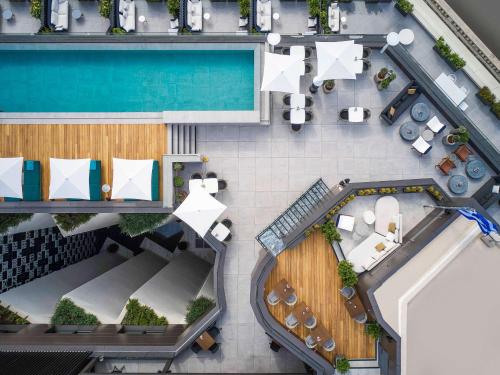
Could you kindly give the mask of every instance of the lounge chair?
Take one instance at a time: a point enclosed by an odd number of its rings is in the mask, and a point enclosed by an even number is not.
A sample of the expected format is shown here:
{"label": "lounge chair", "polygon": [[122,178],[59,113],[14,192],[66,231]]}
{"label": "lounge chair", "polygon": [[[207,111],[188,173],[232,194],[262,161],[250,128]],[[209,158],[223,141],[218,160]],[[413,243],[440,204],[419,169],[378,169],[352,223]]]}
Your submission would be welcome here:
{"label": "lounge chair", "polygon": [[437,117],[438,116],[433,116],[426,124],[429,129],[434,133],[437,134],[441,133],[446,127],[443,123],[441,123]]}
{"label": "lounge chair", "polygon": [[134,31],[136,23],[135,18],[135,4],[133,0],[119,0],[119,26],[127,32]]}
{"label": "lounge chair", "polygon": [[456,167],[455,163],[449,158],[451,157],[446,156],[436,165],[436,169],[437,168],[445,175],[449,175],[450,171]]}
{"label": "lounge chair", "polygon": [[459,146],[452,152],[463,162],[467,161],[468,157],[473,154],[472,150],[471,150],[464,144],[463,144]]}
{"label": "lounge chair", "polygon": [[428,143],[420,136],[419,136],[416,141],[412,144],[412,148],[416,150],[421,156],[427,154],[431,149],[432,147],[433,146]]}
{"label": "lounge chair", "polygon": [[256,13],[255,21],[257,30],[264,32],[270,32],[272,28],[272,11],[271,0],[256,0],[255,15]]}
{"label": "lounge chair", "polygon": [[328,24],[332,32],[336,33],[339,32],[340,28],[340,10],[337,2],[332,2],[328,8]]}
{"label": "lounge chair", "polygon": [[101,200],[101,160],[91,160],[90,165],[89,181],[90,199],[92,201],[97,201]]}
{"label": "lounge chair", "polygon": [[[25,160],[23,163],[23,201],[42,201],[41,180],[41,166],[40,161],[34,160]],[[19,201],[22,199],[16,198],[5,197],[5,202],[14,202]]]}
{"label": "lounge chair", "polygon": [[197,32],[202,31],[203,23],[203,13],[202,2],[199,0],[188,0],[186,10],[186,25],[190,31]]}
{"label": "lounge chair", "polygon": [[56,31],[64,31],[68,29],[69,7],[69,0],[52,0],[51,7],[50,21]]}

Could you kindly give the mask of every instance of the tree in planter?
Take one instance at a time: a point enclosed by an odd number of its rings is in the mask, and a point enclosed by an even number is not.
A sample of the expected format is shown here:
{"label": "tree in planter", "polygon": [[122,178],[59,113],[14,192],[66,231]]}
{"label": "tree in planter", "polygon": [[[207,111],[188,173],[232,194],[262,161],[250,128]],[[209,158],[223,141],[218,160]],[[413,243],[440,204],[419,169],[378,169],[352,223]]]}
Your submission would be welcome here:
{"label": "tree in planter", "polygon": [[453,52],[449,46],[445,41],[443,37],[439,37],[436,41],[434,48],[438,53],[442,57],[452,66],[455,71],[462,68],[466,65],[465,60],[462,59],[457,53]]}
{"label": "tree in planter", "polygon": [[180,7],[180,0],[167,0],[167,7],[169,12],[172,17],[177,18],[179,17]]}
{"label": "tree in planter", "polygon": [[162,224],[168,218],[168,214],[164,213],[121,213],[120,216],[119,227],[122,233],[126,234],[131,237],[133,237],[146,232],[151,232]]}
{"label": "tree in planter", "polygon": [[389,71],[388,73],[382,81],[378,83],[377,87],[379,90],[383,90],[388,88],[391,82],[395,80],[396,79],[396,75],[393,71]]}
{"label": "tree in planter", "polygon": [[443,143],[447,144],[448,145],[453,145],[457,143],[467,143],[469,140],[470,136],[468,130],[463,126],[459,126],[458,128],[453,130],[447,135],[443,138]]}
{"label": "tree in planter", "polygon": [[180,188],[183,187],[184,183],[184,179],[180,176],[175,176],[173,180],[174,185],[176,188]]}
{"label": "tree in planter", "polygon": [[56,223],[62,230],[67,232],[71,231],[75,229],[81,225],[87,222],[93,217],[97,215],[92,213],[77,213],[71,214],[58,214],[54,215],[54,219]]}
{"label": "tree in planter", "polygon": [[215,302],[211,299],[204,296],[201,296],[196,299],[190,302],[187,307],[187,311],[185,319],[188,325],[190,325],[193,323],[215,306]]}
{"label": "tree in planter", "polygon": [[32,17],[37,19],[41,19],[42,7],[42,1],[40,0],[31,0],[30,7],[30,13]]}
{"label": "tree in planter", "polygon": [[107,18],[111,17],[110,16],[111,10],[111,0],[100,0],[99,5],[99,13],[102,17]]}
{"label": "tree in planter", "polygon": [[316,17],[320,16],[321,8],[320,4],[320,0],[308,0],[309,14],[312,17]]}
{"label": "tree in planter", "polygon": [[55,325],[96,325],[100,323],[96,316],[88,313],[83,309],[74,304],[72,300],[68,298],[63,298],[65,299],[60,300],[56,306],[54,314],[51,319],[51,323]]}
{"label": "tree in planter", "polygon": [[158,316],[153,309],[145,305],[141,305],[137,299],[129,299],[129,300],[126,306],[126,313],[121,323],[121,324],[126,325],[151,326],[165,326],[169,324],[166,318],[162,316]]}
{"label": "tree in planter", "polygon": [[343,241],[342,240],[341,236],[332,220],[328,220],[322,225],[321,226],[321,231],[325,237],[328,242],[331,243],[334,241],[339,242]]}
{"label": "tree in planter", "polygon": [[343,260],[339,262],[338,267],[338,274],[342,280],[344,288],[345,287],[353,287],[356,285],[358,281],[358,277],[356,273],[353,269],[353,264],[347,260]]}
{"label": "tree in planter", "polygon": [[2,234],[6,232],[12,227],[14,227],[25,221],[28,221],[34,215],[32,214],[18,214],[11,213],[7,214],[0,214],[0,234]]}
{"label": "tree in planter", "polygon": [[239,0],[240,16],[244,18],[248,18],[250,14],[250,0]]}
{"label": "tree in planter", "polygon": [[344,374],[350,371],[350,364],[348,360],[343,356],[338,356],[336,359],[336,372],[341,373],[339,374]]}
{"label": "tree in planter", "polygon": [[175,162],[174,164],[173,162],[173,169],[175,172],[179,172],[183,170],[184,170],[185,167],[183,163],[179,162]]}
{"label": "tree in planter", "polygon": [[332,80],[325,80],[323,83],[322,88],[323,86],[323,91],[325,94],[329,94],[330,93],[334,90],[335,84],[335,80],[331,79]]}
{"label": "tree in planter", "polygon": [[375,339],[377,339],[381,337],[382,333],[382,329],[380,325],[376,322],[372,322],[374,323],[367,323],[365,326],[365,333],[369,336]]}

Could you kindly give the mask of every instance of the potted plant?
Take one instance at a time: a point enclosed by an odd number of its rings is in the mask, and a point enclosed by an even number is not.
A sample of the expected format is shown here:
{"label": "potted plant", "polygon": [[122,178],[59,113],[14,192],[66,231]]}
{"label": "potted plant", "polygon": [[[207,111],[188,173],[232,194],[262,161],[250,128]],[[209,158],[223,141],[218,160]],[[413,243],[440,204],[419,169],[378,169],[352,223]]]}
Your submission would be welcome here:
{"label": "potted plant", "polygon": [[176,199],[177,203],[181,203],[186,199],[188,194],[187,193],[186,191],[180,191],[176,193]]}
{"label": "potted plant", "polygon": [[177,248],[182,251],[184,251],[188,249],[188,242],[186,241],[181,241],[177,244]]}
{"label": "potted plant", "polygon": [[491,105],[490,111],[495,114],[496,118],[499,119],[500,119],[500,102],[495,102],[495,103]]}
{"label": "potted plant", "polygon": [[378,90],[384,90],[388,88],[391,82],[395,80],[396,78],[396,74],[391,70],[382,81],[380,81],[377,85]]}
{"label": "potted plant", "polygon": [[395,3],[395,8],[405,17],[409,14],[413,12],[413,8],[414,8],[413,4],[407,0],[396,0]]}
{"label": "potted plant", "polygon": [[174,185],[176,188],[180,188],[183,187],[184,183],[184,179],[180,176],[175,176],[173,180]]}
{"label": "potted plant", "polygon": [[483,86],[476,94],[476,96],[480,99],[483,104],[492,106],[495,102],[496,97],[495,96],[487,86]]}
{"label": "potted plant", "polygon": [[339,262],[338,266],[338,270],[337,270],[339,275],[342,280],[344,288],[345,287],[355,287],[358,281],[358,277],[356,273],[353,269],[353,264],[347,260],[343,260]]}
{"label": "potted plant", "polygon": [[180,0],[167,0],[167,5],[168,11],[173,18],[176,19],[179,17],[180,9]]}
{"label": "potted plant", "polygon": [[[341,236],[332,220],[327,220],[324,224],[320,226],[321,230],[321,231],[325,237],[325,238],[330,244],[335,241],[336,242],[341,242],[342,240]],[[312,227],[315,229],[320,229],[318,228]]]}
{"label": "potted plant", "polygon": [[174,162],[173,165],[173,169],[175,172],[179,172],[184,170],[185,167],[183,163],[179,162]]}
{"label": "potted plant", "polygon": [[193,323],[214,307],[215,307],[215,301],[211,299],[204,296],[201,296],[190,302],[186,308],[186,315],[185,320],[188,325],[190,325]]}
{"label": "potted plant", "polygon": [[458,128],[453,130],[447,135],[443,137],[443,144],[448,145],[454,145],[457,143],[467,143],[469,139],[470,136],[468,130],[463,126],[459,126]]}
{"label": "potted plant", "polygon": [[369,336],[374,338],[375,339],[379,339],[382,334],[382,329],[380,325],[376,322],[370,322],[372,323],[367,323],[365,326],[365,333]]}
{"label": "potted plant", "polygon": [[350,368],[350,364],[348,360],[343,356],[342,355],[338,355],[335,359],[336,367],[335,373],[345,374],[349,372]]}
{"label": "potted plant", "polygon": [[380,70],[376,75],[375,73],[374,79],[377,84],[385,79],[385,78],[389,71],[388,68],[384,67],[380,69]]}
{"label": "potted plant", "polygon": [[334,89],[335,85],[335,81],[332,79],[330,80],[326,80],[324,81],[322,86],[323,90],[324,93],[327,94],[331,93]]}

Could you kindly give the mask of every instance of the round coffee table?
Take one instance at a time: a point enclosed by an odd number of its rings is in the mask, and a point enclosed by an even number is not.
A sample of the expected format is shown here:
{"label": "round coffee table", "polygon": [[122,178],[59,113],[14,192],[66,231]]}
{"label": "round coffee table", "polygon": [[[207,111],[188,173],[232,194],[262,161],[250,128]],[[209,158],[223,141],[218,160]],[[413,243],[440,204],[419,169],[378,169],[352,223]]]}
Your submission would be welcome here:
{"label": "round coffee table", "polygon": [[486,169],[485,165],[481,160],[477,159],[473,159],[469,161],[468,161],[465,168],[467,176],[468,176],[473,179],[481,179],[486,173]]}
{"label": "round coffee table", "polygon": [[13,17],[14,16],[12,11],[11,9],[7,9],[2,12],[2,18],[7,21],[11,20]]}
{"label": "round coffee table", "polygon": [[278,22],[280,18],[280,14],[276,12],[272,15],[273,20]]}
{"label": "round coffee table", "polygon": [[267,36],[267,40],[270,45],[274,46],[280,43],[281,39],[281,35],[278,33],[269,33]]}
{"label": "round coffee table", "polygon": [[412,30],[407,28],[406,29],[402,29],[399,33],[399,39],[401,44],[406,45],[410,45],[414,40],[414,34]]}
{"label": "round coffee table", "polygon": [[412,107],[411,111],[411,115],[412,119],[416,121],[421,122],[427,121],[430,115],[430,108],[424,103],[419,102],[421,103],[417,103]]}
{"label": "round coffee table", "polygon": [[82,10],[77,9],[73,9],[75,10],[72,10],[72,18],[76,20],[79,20],[83,15],[81,11]]}
{"label": "round coffee table", "polygon": [[422,133],[422,138],[427,142],[428,142],[432,141],[434,137],[434,133],[429,129],[425,129]]}
{"label": "round coffee table", "polygon": [[452,193],[459,195],[464,193],[467,192],[468,188],[468,182],[466,177],[462,175],[454,175],[449,178],[448,183],[448,187]]}
{"label": "round coffee table", "polygon": [[400,126],[399,133],[402,139],[406,141],[411,142],[415,141],[419,136],[419,127],[416,123],[412,122],[406,122]]}

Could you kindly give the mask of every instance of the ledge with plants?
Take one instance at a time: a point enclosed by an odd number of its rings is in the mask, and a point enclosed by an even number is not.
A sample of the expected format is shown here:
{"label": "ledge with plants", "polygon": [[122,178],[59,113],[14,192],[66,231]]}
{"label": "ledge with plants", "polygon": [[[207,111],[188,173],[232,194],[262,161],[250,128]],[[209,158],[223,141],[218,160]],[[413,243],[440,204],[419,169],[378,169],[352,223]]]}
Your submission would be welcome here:
{"label": "ledge with plants", "polygon": [[158,316],[154,310],[150,307],[145,305],[140,304],[137,299],[129,299],[129,300],[126,306],[126,313],[121,323],[121,324],[125,325],[138,326],[168,326],[168,320],[162,316]]}
{"label": "ledge with plants", "polygon": [[452,70],[456,71],[462,68],[466,65],[465,60],[455,53],[445,41],[443,37],[439,37],[436,42],[433,48],[445,61],[449,65]]}
{"label": "ledge with plants", "polygon": [[382,334],[382,329],[380,325],[376,322],[370,322],[365,325],[365,333],[376,340],[380,338]]}
{"label": "ledge with plants", "polygon": [[136,236],[147,232],[151,232],[155,229],[162,225],[168,218],[169,214],[165,213],[121,213],[120,216],[119,227],[121,232],[131,237],[135,237]]}
{"label": "ledge with plants", "polygon": [[307,0],[308,6],[309,16],[312,18],[316,18],[316,20],[319,20],[321,12],[321,1],[319,0]]}
{"label": "ledge with plants", "polygon": [[239,2],[240,16],[243,18],[248,18],[250,15],[250,0],[239,0]]}
{"label": "ledge with plants", "polygon": [[402,15],[406,17],[407,15],[412,13],[414,8],[414,6],[410,1],[406,0],[395,0],[395,7]]}
{"label": "ledge with plants", "polygon": [[20,224],[31,219],[33,215],[34,214],[22,214],[9,213],[5,214],[0,214],[0,234],[3,234],[7,232],[10,228],[15,227]]}
{"label": "ledge with plants", "polygon": [[335,373],[346,374],[349,372],[350,368],[351,368],[350,363],[344,356],[338,355],[335,360]]}
{"label": "ledge with plants", "polygon": [[53,216],[54,219],[59,228],[66,232],[69,232],[88,222],[92,218],[98,214],[90,213],[70,213],[68,214],[57,214]]}
{"label": "ledge with plants", "polygon": [[343,287],[352,287],[352,288],[356,286],[358,282],[358,278],[357,273],[356,273],[353,268],[353,264],[349,261],[347,260],[343,260],[338,263],[337,271],[342,281]]}
{"label": "ledge with plants", "polygon": [[28,317],[22,317],[16,313],[10,310],[10,306],[5,307],[1,305],[0,306],[0,324],[13,325],[22,325],[29,324]]}
{"label": "ledge with plants", "polygon": [[483,86],[476,94],[476,95],[484,105],[492,106],[495,102],[496,97],[487,86]]}
{"label": "ledge with plants", "polygon": [[215,301],[211,299],[204,296],[201,296],[196,299],[190,302],[186,308],[187,312],[186,313],[185,321],[189,326],[195,322],[209,311],[215,307]]}
{"label": "ledge with plants", "polygon": [[60,300],[56,306],[54,314],[51,319],[51,323],[55,325],[67,325],[90,326],[94,326],[100,324],[99,320],[95,315],[87,313],[84,309],[74,304],[72,300],[68,298],[63,298],[65,299]]}
{"label": "ledge with plants", "polygon": [[499,102],[495,102],[495,103],[491,105],[490,111],[496,116],[496,118],[500,120],[500,100]]}
{"label": "ledge with plants", "polygon": [[185,167],[183,163],[177,162],[172,164],[173,170],[175,175],[173,179],[173,183],[175,192],[175,199],[176,203],[180,204],[181,203],[185,200],[188,194],[186,191],[182,189],[184,185],[184,181],[183,177],[179,175],[181,171],[183,171]]}
{"label": "ledge with plants", "polygon": [[167,5],[168,11],[171,16],[176,19],[179,18],[180,8],[180,0],[167,0]]}

